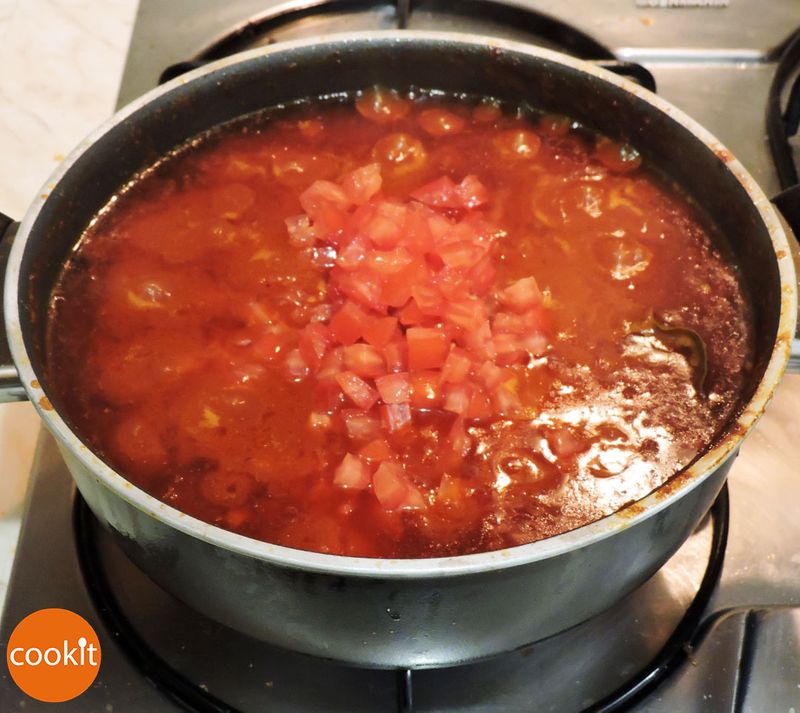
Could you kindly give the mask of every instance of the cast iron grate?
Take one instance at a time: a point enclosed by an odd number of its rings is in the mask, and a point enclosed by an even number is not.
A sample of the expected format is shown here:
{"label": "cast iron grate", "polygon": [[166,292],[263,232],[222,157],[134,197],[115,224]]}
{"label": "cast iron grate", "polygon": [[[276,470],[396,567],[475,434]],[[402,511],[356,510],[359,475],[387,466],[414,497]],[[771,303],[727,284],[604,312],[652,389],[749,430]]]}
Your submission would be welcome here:
{"label": "cast iron grate", "polygon": [[[150,647],[126,615],[108,578],[98,546],[97,522],[82,497],[76,493],[73,521],[80,569],[90,597],[99,617],[111,638],[148,682],[179,707],[194,713],[239,713],[238,709],[228,704],[175,669]],[[713,526],[708,563],[696,595],[661,651],[626,683],[604,699],[590,706],[582,713],[617,713],[648,695],[674,671],[685,663],[691,650],[699,646],[704,634],[702,623],[703,615],[720,578],[727,544],[729,523],[729,498],[726,484],[710,510]],[[400,713],[414,713],[413,670],[398,670],[396,676],[396,710]]]}
{"label": "cast iron grate", "polygon": [[308,2],[279,6],[244,22],[219,36],[190,59],[169,66],[161,74],[159,82],[163,83],[210,62],[248,49],[273,44],[288,32],[303,28],[303,24],[313,18],[326,18],[325,32],[350,30],[354,16],[373,16],[374,29],[405,29],[419,26],[428,29],[463,28],[466,21],[473,23],[469,29],[484,34],[499,34],[560,51],[578,58],[594,62],[609,70],[632,79],[651,91],[655,91],[655,80],[647,69],[635,63],[618,60],[610,49],[579,29],[545,14],[500,0],[392,0],[309,0]]}

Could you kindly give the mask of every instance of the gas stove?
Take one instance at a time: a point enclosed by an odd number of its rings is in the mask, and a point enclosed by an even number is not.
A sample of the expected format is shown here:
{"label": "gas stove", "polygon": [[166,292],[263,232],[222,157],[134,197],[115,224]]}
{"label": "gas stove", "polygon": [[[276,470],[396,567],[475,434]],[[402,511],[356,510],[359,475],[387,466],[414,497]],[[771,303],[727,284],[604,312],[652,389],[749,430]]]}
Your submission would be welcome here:
{"label": "gas stove", "polygon": [[[800,712],[800,524],[795,505],[800,495],[795,463],[800,462],[800,375],[785,378],[765,416],[743,446],[731,472],[728,487],[698,530],[653,578],[610,610],[560,635],[487,661],[458,667],[410,672],[357,669],[280,650],[211,622],[166,594],[131,564],[85,508],[49,435],[41,434],[32,474],[27,509],[0,629],[3,644],[23,616],[42,607],[63,607],[83,615],[99,634],[104,658],[97,680],[84,695],[59,706],[63,711],[110,713],[197,711],[388,711],[517,713],[522,711],[749,712]],[[764,113],[781,45],[800,18],[793,0],[605,0],[495,2],[488,0],[303,0],[279,3],[266,0],[171,0],[141,0],[119,96],[122,106],[154,86],[168,67],[172,73],[250,47],[328,32],[398,28],[447,30],[487,34],[543,45],[592,60],[617,61],[619,70],[648,78],[631,64],[642,66],[654,77],[658,93],[706,126],[743,162],[769,196],[783,188],[769,153]],[[0,682],[0,710],[43,711],[52,707],[24,696],[4,672]]]}

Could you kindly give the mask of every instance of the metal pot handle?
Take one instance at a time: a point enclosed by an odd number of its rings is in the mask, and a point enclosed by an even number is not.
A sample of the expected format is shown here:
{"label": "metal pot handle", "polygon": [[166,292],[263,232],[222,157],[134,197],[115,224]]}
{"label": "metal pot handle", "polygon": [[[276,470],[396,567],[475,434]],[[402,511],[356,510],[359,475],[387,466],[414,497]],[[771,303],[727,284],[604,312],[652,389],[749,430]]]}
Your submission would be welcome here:
{"label": "metal pot handle", "polygon": [[[800,183],[784,190],[772,198],[772,202],[776,206],[796,237],[800,242]],[[797,330],[792,341],[790,357],[786,370],[791,373],[800,374],[800,313],[799,313]],[[800,274],[798,274],[798,287],[800,292]]]}
{"label": "metal pot handle", "polygon": [[[0,403],[26,400],[26,394],[12,360],[5,331],[4,322],[0,318]],[[0,212],[0,298],[2,297],[7,263],[11,246],[19,224]]]}
{"label": "metal pot handle", "polygon": [[[766,125],[770,151],[777,171],[779,183],[782,189],[772,200],[794,233],[795,237],[800,241],[800,178],[794,160],[794,151],[789,139],[797,133],[800,126],[800,77],[796,76],[796,70],[800,62],[800,30],[796,30],[772,52],[777,63],[768,95]],[[800,332],[796,332],[791,347],[791,354],[787,370],[793,373],[800,373]],[[787,90],[790,81],[792,86]]]}

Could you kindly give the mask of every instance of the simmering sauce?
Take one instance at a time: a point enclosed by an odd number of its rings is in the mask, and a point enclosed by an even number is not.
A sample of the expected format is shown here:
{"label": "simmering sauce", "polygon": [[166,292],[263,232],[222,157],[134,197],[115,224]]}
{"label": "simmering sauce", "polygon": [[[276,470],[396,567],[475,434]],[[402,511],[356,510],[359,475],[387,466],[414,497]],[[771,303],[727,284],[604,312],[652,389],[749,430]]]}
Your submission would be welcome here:
{"label": "simmering sauce", "polygon": [[748,306],[734,268],[713,244],[711,230],[689,201],[647,169],[635,149],[598,136],[564,117],[534,115],[492,103],[423,96],[412,99],[375,88],[348,102],[308,104],[244,119],[193,139],[123,189],[88,227],[53,291],[48,338],[48,378],[61,409],[84,441],[135,484],[186,513],[255,538],[302,549],[367,557],[423,557],[472,553],[530,542],[584,525],[646,495],[692,461],[734,415],[753,354]]}

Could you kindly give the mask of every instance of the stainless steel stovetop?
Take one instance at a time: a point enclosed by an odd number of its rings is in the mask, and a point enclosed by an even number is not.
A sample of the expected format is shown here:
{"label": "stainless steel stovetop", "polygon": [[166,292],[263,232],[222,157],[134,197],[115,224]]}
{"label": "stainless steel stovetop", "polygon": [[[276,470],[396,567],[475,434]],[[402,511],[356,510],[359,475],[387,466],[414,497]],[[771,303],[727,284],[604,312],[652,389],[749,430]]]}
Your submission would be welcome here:
{"label": "stainless steel stovetop", "polygon": [[[122,611],[143,641],[174,669],[230,706],[213,710],[272,711],[458,711],[504,713],[585,710],[620,686],[657,654],[695,596],[709,556],[712,528],[707,521],[658,574],[615,608],[564,634],[481,664],[413,673],[413,705],[404,698],[406,679],[394,672],[353,669],[275,649],[203,619],[160,590],[133,566],[101,530],[92,530],[103,567]],[[723,573],[684,661],[658,688],[624,709],[637,712],[800,713],[800,413],[800,376],[787,376],[763,419],[743,447],[730,475],[730,535]],[[516,10],[535,10],[572,24],[623,59],[644,64],[656,77],[658,93],[700,121],[736,154],[770,196],[780,189],[767,150],[764,117],[768,87],[774,71],[774,49],[800,22],[800,4],[795,0],[573,0],[516,0],[510,13],[485,0],[411,0],[409,28],[478,31],[533,42],[542,23],[529,21]],[[97,681],[84,695],[57,708],[69,713],[163,713],[182,709],[150,683],[147,649],[136,665],[116,633],[104,627],[80,568],[73,519],[73,485],[50,437],[43,433],[33,469],[26,516],[0,628],[2,645],[25,614],[44,607],[65,607],[84,615],[99,632],[104,658]],[[226,31],[262,15],[268,28],[267,38],[245,27],[234,44],[238,48],[328,31],[391,28],[408,3],[371,0],[272,2],[268,0],[141,0],[120,94],[122,105],[155,85],[164,67],[193,57]],[[0,711],[49,711],[53,707],[22,695],[5,673],[0,680]]]}

